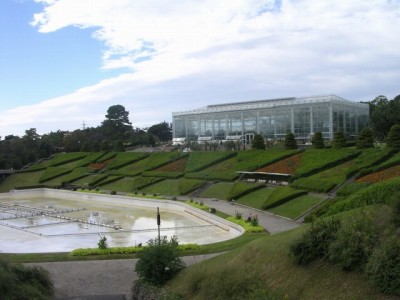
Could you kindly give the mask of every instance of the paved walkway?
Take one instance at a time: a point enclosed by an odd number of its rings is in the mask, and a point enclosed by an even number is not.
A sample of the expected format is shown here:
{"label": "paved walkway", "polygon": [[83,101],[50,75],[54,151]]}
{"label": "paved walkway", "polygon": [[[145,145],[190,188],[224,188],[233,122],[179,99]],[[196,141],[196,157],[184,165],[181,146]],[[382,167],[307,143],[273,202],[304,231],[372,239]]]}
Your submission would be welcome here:
{"label": "paved walkway", "polygon": [[[259,220],[259,224],[265,228],[269,233],[273,234],[281,232],[290,230],[300,226],[302,224],[290,219],[279,216],[263,211],[253,208],[241,205],[236,203],[232,205],[229,201],[205,198],[193,198],[193,201],[202,201],[206,206],[215,208],[217,210],[225,213],[231,215],[235,216],[236,212],[241,213],[243,218],[246,218],[251,215],[257,215]],[[181,197],[178,199],[183,200],[190,198]]]}

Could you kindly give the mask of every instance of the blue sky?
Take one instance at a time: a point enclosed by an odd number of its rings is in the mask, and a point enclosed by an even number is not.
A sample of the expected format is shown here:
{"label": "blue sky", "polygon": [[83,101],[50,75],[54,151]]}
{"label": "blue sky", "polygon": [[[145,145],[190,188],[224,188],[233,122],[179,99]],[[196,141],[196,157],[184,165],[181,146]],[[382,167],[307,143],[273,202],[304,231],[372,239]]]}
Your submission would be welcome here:
{"label": "blue sky", "polygon": [[267,99],[279,97],[334,94],[353,101],[368,101],[381,94],[391,98],[400,94],[400,1],[372,0],[323,0],[206,0],[201,2],[194,0],[146,1],[116,0],[0,0],[0,137],[10,134],[23,135],[26,129],[36,128],[39,134],[60,130],[74,130],[80,128],[83,121],[89,126],[99,126],[109,106],[117,104],[125,105],[134,126],[145,127],[165,120],[169,122],[173,111],[188,110],[222,102]]}

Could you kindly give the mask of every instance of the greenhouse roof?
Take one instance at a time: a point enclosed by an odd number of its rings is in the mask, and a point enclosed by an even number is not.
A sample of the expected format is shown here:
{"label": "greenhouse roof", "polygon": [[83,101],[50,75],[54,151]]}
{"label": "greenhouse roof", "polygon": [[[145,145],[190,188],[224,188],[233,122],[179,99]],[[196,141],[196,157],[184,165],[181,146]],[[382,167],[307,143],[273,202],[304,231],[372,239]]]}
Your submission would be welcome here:
{"label": "greenhouse roof", "polygon": [[247,110],[253,110],[271,108],[278,108],[278,107],[299,105],[315,103],[324,103],[329,102],[348,105],[353,106],[362,107],[366,107],[367,104],[358,103],[347,100],[344,99],[335,95],[321,95],[319,96],[297,97],[279,98],[275,99],[259,100],[242,102],[224,103],[225,104],[208,105],[207,107],[181,112],[172,112],[173,116],[184,115],[198,114],[218,112],[238,111]]}

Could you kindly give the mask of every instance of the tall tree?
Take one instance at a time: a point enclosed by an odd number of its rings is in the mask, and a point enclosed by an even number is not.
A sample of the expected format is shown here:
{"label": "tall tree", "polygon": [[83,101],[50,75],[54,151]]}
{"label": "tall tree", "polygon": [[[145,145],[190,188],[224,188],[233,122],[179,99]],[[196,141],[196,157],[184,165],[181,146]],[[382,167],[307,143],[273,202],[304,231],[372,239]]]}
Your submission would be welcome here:
{"label": "tall tree", "polygon": [[342,148],[346,146],[346,140],[344,135],[342,131],[338,131],[334,133],[334,138],[332,142],[333,149],[334,148]]}
{"label": "tall tree", "polygon": [[297,143],[295,139],[295,137],[293,133],[289,131],[286,135],[285,138],[284,145],[286,149],[297,149]]}
{"label": "tall tree", "polygon": [[252,142],[252,149],[257,150],[265,150],[266,148],[264,139],[260,134],[256,134],[253,139]]}
{"label": "tall tree", "polygon": [[152,126],[148,128],[147,133],[153,135],[157,136],[160,141],[163,142],[171,141],[172,139],[172,126],[171,124],[164,121],[163,122],[153,125]]}
{"label": "tall tree", "polygon": [[387,146],[392,148],[400,150],[400,125],[396,125],[398,124],[392,126],[389,132],[387,140]]}
{"label": "tall tree", "polygon": [[370,148],[374,147],[374,143],[373,134],[372,130],[369,128],[364,128],[361,132],[358,138],[356,145],[357,148],[362,149],[366,148]]}
{"label": "tall tree", "polygon": [[313,137],[312,139],[312,143],[313,147],[317,149],[321,149],[325,147],[324,142],[324,140],[321,132],[315,132]]}
{"label": "tall tree", "polygon": [[131,122],[129,120],[129,112],[125,110],[125,107],[121,105],[112,105],[107,111],[106,119],[102,123],[101,127],[104,134],[109,140],[117,141],[118,140],[123,140],[127,138],[132,130]]}

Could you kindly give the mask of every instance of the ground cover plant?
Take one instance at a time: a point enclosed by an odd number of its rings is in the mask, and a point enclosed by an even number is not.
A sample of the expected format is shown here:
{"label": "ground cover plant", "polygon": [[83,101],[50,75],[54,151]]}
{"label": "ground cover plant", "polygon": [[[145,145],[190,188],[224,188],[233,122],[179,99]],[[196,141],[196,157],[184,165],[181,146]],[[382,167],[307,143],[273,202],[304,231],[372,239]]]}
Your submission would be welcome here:
{"label": "ground cover plant", "polygon": [[339,165],[313,175],[308,177],[304,177],[294,180],[291,184],[291,186],[299,189],[303,189],[311,191],[322,192],[326,193],[331,190],[338,185],[343,183],[347,180],[346,174],[349,168],[353,165],[353,161],[349,161]]}
{"label": "ground cover plant", "polygon": [[263,172],[278,173],[289,174],[293,175],[298,167],[299,167],[301,160],[303,156],[303,153],[301,152],[278,161],[272,164],[266,166],[262,168],[257,169],[257,172]]}
{"label": "ground cover plant", "polygon": [[115,157],[118,153],[119,152],[115,152],[111,151],[110,152],[106,152],[105,154],[100,157],[95,161],[94,162],[98,163],[102,163],[108,161],[109,161]]}
{"label": "ground cover plant", "polygon": [[269,196],[267,200],[263,203],[263,209],[266,210],[270,209],[277,206],[281,205],[297,197],[307,194],[308,192],[303,190],[299,190],[292,188],[288,186],[280,186],[273,190],[273,191]]}
{"label": "ground cover plant", "polygon": [[156,169],[155,170],[155,171],[162,172],[184,172],[187,164],[188,158],[188,156],[185,156],[172,162],[166,164]]}
{"label": "ground cover plant", "polygon": [[300,216],[309,209],[322,201],[322,197],[315,196],[311,195],[304,195],[299,197],[298,197],[276,207],[269,209],[268,211],[277,215],[283,216],[291,219],[295,219]]}
{"label": "ground cover plant", "polygon": [[276,147],[277,148],[270,148],[266,150],[239,151],[237,156],[237,160],[236,171],[253,171],[260,168],[273,163],[298,152],[298,150],[288,150]]}
{"label": "ground cover plant", "polygon": [[95,172],[95,170],[89,167],[78,167],[74,169],[69,173],[62,177],[62,183],[70,183],[70,182],[78,180],[86,176],[91,173]]}
{"label": "ground cover plant", "polygon": [[43,174],[44,174],[45,170],[40,170],[38,171],[26,173],[16,173],[11,176],[6,177],[4,181],[0,184],[0,192],[8,192],[13,189],[17,187],[24,187],[35,186],[40,185],[39,180]]}
{"label": "ground cover plant", "polygon": [[262,206],[274,189],[265,187],[249,193],[237,199],[236,202],[247,206],[259,209],[262,209]]}
{"label": "ground cover plant", "polygon": [[295,178],[310,176],[311,175],[339,164],[352,159],[359,155],[362,151],[350,148],[343,148],[337,149],[331,148],[333,149],[307,149],[304,153],[299,166],[296,170],[295,174]]}
{"label": "ground cover plant", "polygon": [[107,178],[108,175],[104,174],[90,174],[92,175],[88,175],[77,180],[72,181],[71,184],[81,186],[95,186],[104,179]]}
{"label": "ground cover plant", "polygon": [[368,205],[382,203],[386,203],[391,200],[392,194],[400,190],[400,177],[381,182],[378,182],[358,191],[354,193],[342,200],[336,202],[327,209],[325,215],[331,215],[356,208],[361,207]]}
{"label": "ground cover plant", "polygon": [[119,152],[112,160],[107,166],[107,169],[110,170],[117,169],[135,162],[140,160],[148,156],[149,155],[148,153],[138,152]]}
{"label": "ground cover plant", "polygon": [[67,168],[57,167],[48,167],[39,179],[39,183],[43,183],[50,180],[60,176],[71,172],[71,169]]}
{"label": "ground cover plant", "polygon": [[350,182],[352,183],[348,183],[342,186],[336,191],[336,195],[344,197],[354,193],[363,189],[370,185],[370,183],[360,182]]}
{"label": "ground cover plant", "polygon": [[224,182],[220,182],[212,185],[205,190],[200,194],[200,197],[207,198],[215,198],[219,199],[228,200],[229,194],[232,188],[233,184],[233,183]]}
{"label": "ground cover plant", "polygon": [[179,191],[181,195],[185,195],[190,193],[196,190],[202,186],[205,183],[204,180],[194,179],[181,178],[178,183],[179,187]]}
{"label": "ground cover plant", "polygon": [[324,261],[317,261],[306,267],[298,267],[287,253],[292,242],[300,237],[307,228],[303,227],[297,229],[282,233],[268,236],[260,235],[260,238],[241,247],[195,265],[188,267],[177,275],[167,286],[175,293],[179,294],[185,299],[300,299],[308,299],[385,299],[385,297],[360,274],[353,272],[344,272],[339,268],[332,268],[332,265]]}
{"label": "ground cover plant", "polygon": [[185,172],[197,172],[201,170],[205,169],[210,166],[220,162],[233,156],[235,156],[238,154],[235,152],[230,152],[226,151],[222,152],[213,152],[209,151],[211,152],[191,152],[188,159],[186,167]]}
{"label": "ground cover plant", "polygon": [[237,161],[237,157],[235,156],[218,163],[209,167],[204,170],[198,172],[194,172],[186,174],[186,178],[195,178],[200,179],[215,180],[232,181],[239,176],[235,171]]}
{"label": "ground cover plant", "polygon": [[365,176],[365,175],[379,171],[386,169],[393,166],[398,165],[400,164],[400,152],[394,152],[394,153],[391,157],[386,160],[382,161],[381,163],[377,165],[375,164],[371,164],[370,167],[367,167],[361,170],[358,176],[359,177]]}
{"label": "ground cover plant", "polygon": [[172,172],[154,171],[143,171],[141,175],[145,177],[154,177],[169,178],[173,178],[175,179],[183,176],[185,174],[182,172]]}
{"label": "ground cover plant", "polygon": [[168,195],[180,195],[178,180],[170,179],[166,179],[162,181],[155,183],[150,186],[149,186],[139,189],[143,192],[155,194]]}
{"label": "ground cover plant", "polygon": [[51,167],[59,166],[64,164],[82,159],[87,156],[87,153],[85,152],[71,152],[67,153],[59,153],[55,154],[51,161],[49,165]]}
{"label": "ground cover plant", "polygon": [[16,264],[18,265],[12,264],[0,258],[0,299],[8,300],[31,299],[53,299],[54,290],[53,283],[47,271],[39,267],[25,267],[24,265]]}
{"label": "ground cover plant", "polygon": [[363,183],[373,183],[390,179],[395,178],[400,176],[400,165],[396,165],[386,169],[369,174],[364,176],[357,179],[356,182]]}

